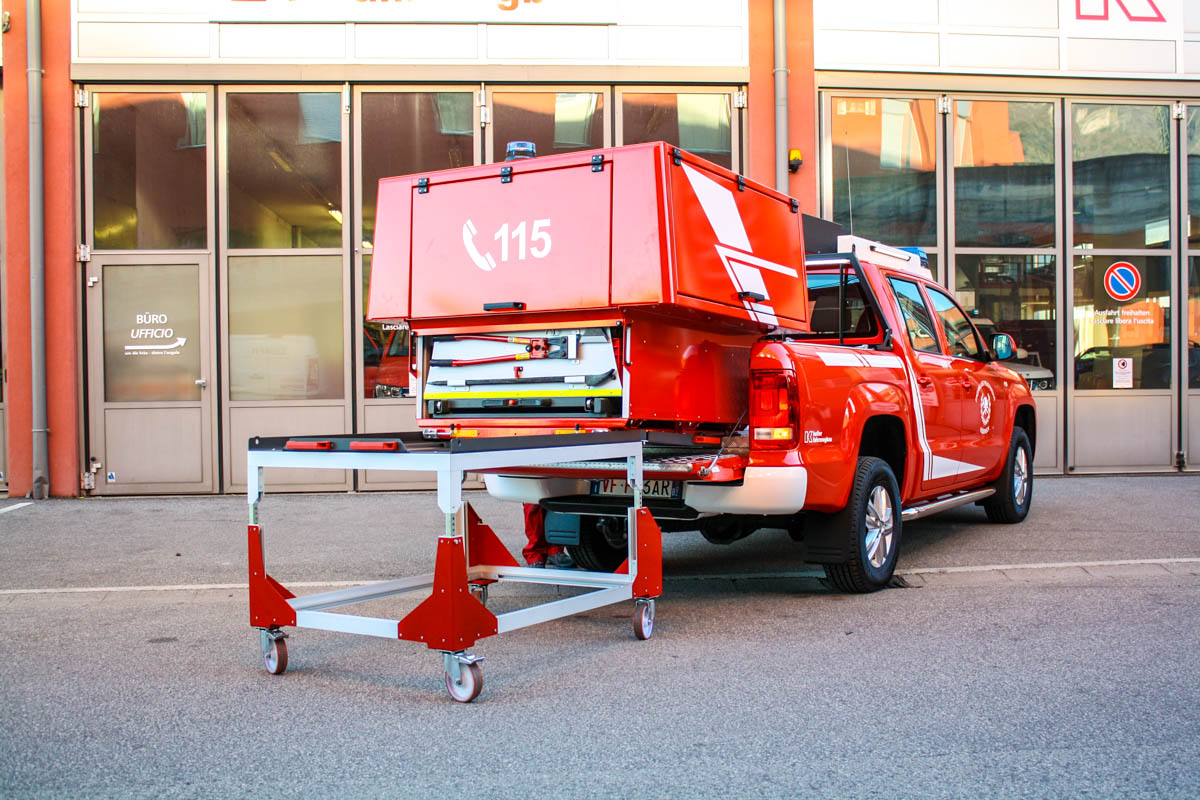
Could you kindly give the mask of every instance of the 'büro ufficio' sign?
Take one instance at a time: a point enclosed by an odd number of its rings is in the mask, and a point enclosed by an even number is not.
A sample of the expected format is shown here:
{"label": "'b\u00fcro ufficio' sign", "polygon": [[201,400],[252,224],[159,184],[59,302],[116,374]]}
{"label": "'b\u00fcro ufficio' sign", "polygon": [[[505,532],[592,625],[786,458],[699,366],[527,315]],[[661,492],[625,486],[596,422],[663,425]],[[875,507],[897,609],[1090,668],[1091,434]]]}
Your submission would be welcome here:
{"label": "'b\u00fcro ufficio' sign", "polygon": [[183,347],[187,341],[185,337],[176,337],[174,329],[169,326],[168,314],[147,313],[135,315],[135,326],[130,331],[130,337],[135,343],[124,345],[124,356],[173,356],[180,355]]}

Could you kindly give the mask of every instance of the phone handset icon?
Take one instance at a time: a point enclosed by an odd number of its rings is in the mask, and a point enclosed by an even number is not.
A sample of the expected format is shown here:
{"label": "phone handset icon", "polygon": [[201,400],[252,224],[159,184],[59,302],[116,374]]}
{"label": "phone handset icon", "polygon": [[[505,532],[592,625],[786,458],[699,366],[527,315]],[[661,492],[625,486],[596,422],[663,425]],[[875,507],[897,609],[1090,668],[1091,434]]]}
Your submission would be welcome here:
{"label": "phone handset icon", "polygon": [[474,241],[474,237],[477,232],[472,220],[468,219],[463,223],[462,235],[465,248],[476,266],[485,271],[491,271],[496,267],[496,263],[493,257],[490,253],[485,253],[481,254],[476,247]]}

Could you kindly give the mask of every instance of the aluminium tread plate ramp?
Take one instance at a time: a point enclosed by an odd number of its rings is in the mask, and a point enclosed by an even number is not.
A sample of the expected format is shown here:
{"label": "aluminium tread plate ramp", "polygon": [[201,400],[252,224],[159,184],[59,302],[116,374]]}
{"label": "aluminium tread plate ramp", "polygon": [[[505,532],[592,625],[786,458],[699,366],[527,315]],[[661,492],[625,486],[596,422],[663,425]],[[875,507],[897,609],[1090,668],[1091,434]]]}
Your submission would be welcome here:
{"label": "aluminium tread plate ramp", "polygon": [[[406,434],[356,436],[252,437],[247,456],[248,503],[251,511],[248,538],[250,624],[278,637],[281,626],[312,628],[415,641],[445,654],[446,674],[457,680],[468,665],[478,675],[475,657],[464,652],[480,638],[627,600],[650,603],[662,592],[661,533],[649,510],[642,505],[645,450],[649,447],[686,451],[691,437],[642,431],[614,432],[432,441]],[[264,532],[257,515],[264,492],[265,467],[420,470],[438,473],[438,504],[446,519],[445,531],[438,537],[434,573],[297,597],[269,575],[264,558]],[[634,499],[628,511],[628,560],[614,573],[521,567],[500,540],[461,497],[464,472],[570,462],[603,462],[609,467],[623,458]],[[507,581],[581,588],[590,591],[507,613],[492,614],[474,593],[490,583]],[[430,592],[415,609],[400,620],[332,613],[331,609],[408,592]],[[634,621],[645,616],[640,605]]]}

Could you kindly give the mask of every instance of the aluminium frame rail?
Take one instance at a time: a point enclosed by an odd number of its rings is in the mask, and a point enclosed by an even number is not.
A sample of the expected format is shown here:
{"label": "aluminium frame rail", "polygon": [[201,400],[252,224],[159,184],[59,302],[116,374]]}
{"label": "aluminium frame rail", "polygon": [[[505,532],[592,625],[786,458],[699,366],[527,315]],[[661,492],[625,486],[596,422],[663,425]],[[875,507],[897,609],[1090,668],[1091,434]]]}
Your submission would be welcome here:
{"label": "aluminium frame rail", "polygon": [[[478,639],[632,599],[636,600],[634,630],[639,639],[649,638],[653,630],[654,599],[661,594],[661,532],[642,502],[645,445],[649,441],[675,437],[641,431],[452,440],[433,443],[408,434],[250,439],[247,458],[248,545],[251,625],[261,631],[260,641],[267,670],[278,675],[286,669],[287,653],[282,626],[310,628],[420,642],[442,653],[447,690],[455,700],[470,702],[483,686],[478,657],[466,651]],[[268,467],[432,471],[437,474],[437,503],[445,518],[445,530],[438,538],[435,573],[296,597],[267,573],[258,507],[265,494],[264,470]],[[624,459],[633,501],[628,511],[628,559],[619,573],[522,567],[461,496],[465,472],[577,462],[611,461]],[[498,580],[589,589],[593,591],[495,615],[486,609],[486,586]],[[336,613],[330,609],[411,592],[430,592],[427,599],[401,620]]]}

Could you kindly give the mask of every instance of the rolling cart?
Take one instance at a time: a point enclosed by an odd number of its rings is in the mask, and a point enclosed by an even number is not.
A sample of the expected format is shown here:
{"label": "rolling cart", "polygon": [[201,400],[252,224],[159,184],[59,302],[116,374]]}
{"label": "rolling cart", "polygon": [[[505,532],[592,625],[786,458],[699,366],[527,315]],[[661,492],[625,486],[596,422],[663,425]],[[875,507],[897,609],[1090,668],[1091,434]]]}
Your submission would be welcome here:
{"label": "rolling cart", "polygon": [[[655,600],[662,592],[661,532],[649,509],[643,506],[644,446],[665,440],[686,441],[688,437],[634,430],[598,433],[428,440],[417,434],[251,438],[248,453],[248,544],[250,625],[259,630],[265,668],[272,674],[283,674],[288,661],[285,627],[310,628],[412,641],[441,653],[446,689],[454,701],[470,702],[479,695],[483,682],[480,657],[469,652],[478,639],[632,599],[635,603],[632,626],[637,639],[649,639],[654,629]],[[264,467],[435,471],[437,475],[437,503],[445,518],[445,530],[437,539],[434,573],[298,597],[268,574],[264,560],[264,529],[259,520],[259,507],[264,495]],[[600,477],[623,476],[633,492],[628,510],[628,559],[615,573],[522,567],[461,495],[464,473],[536,467],[558,466]],[[591,589],[588,592],[496,615],[486,607],[488,585],[506,581]],[[340,607],[412,592],[428,592],[427,598],[400,620],[334,612]]]}

